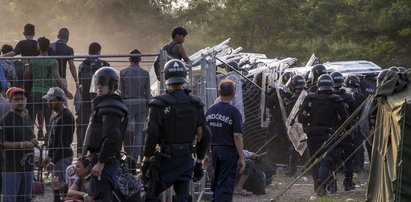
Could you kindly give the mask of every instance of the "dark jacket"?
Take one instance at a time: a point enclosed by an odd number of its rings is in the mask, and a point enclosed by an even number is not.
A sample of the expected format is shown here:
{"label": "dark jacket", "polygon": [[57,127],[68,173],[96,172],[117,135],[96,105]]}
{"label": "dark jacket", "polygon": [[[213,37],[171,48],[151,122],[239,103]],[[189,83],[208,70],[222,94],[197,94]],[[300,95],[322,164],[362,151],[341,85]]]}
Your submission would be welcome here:
{"label": "dark jacket", "polygon": [[92,102],[93,109],[92,116],[85,141],[88,150],[93,154],[97,154],[98,161],[105,163],[110,163],[114,158],[119,158],[125,131],[127,124],[127,108],[123,103],[119,95],[114,94],[112,95],[105,95],[94,98]]}

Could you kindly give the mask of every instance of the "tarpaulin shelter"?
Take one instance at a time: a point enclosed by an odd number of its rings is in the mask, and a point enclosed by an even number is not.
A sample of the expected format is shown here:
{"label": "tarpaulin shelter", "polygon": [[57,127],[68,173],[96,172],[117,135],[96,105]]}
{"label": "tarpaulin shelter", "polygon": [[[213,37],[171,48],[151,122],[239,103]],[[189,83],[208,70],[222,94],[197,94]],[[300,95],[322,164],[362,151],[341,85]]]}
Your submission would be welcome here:
{"label": "tarpaulin shelter", "polygon": [[373,146],[371,160],[371,167],[367,192],[367,201],[377,202],[400,201],[411,201],[411,69],[404,73],[396,73],[392,72],[388,73],[381,86],[376,92],[378,105],[375,134],[373,140]]}

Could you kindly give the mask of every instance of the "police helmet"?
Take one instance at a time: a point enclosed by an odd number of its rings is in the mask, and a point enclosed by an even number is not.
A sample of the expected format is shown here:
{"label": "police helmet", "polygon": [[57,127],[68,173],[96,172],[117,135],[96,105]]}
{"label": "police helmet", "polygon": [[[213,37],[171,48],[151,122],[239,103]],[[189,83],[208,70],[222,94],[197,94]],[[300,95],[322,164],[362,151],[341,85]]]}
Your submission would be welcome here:
{"label": "police helmet", "polygon": [[400,72],[399,68],[395,66],[393,66],[388,69],[394,72]]}
{"label": "police helmet", "polygon": [[237,62],[233,61],[229,62],[228,61],[227,65],[224,65],[227,72],[232,71],[233,71],[233,67],[235,70],[239,70],[239,66]]}
{"label": "police helmet", "polygon": [[360,80],[357,76],[353,75],[350,75],[346,77],[345,82],[345,86],[351,88],[356,88],[360,87]]}
{"label": "police helmet", "polygon": [[312,67],[311,71],[313,76],[315,77],[313,78],[317,78],[322,75],[327,73],[326,70],[325,66],[321,64],[319,64],[315,65],[314,67]]}
{"label": "police helmet", "polygon": [[102,67],[95,72],[92,78],[91,84],[90,87],[90,93],[96,93],[97,91],[97,86],[100,85],[105,86],[109,86],[111,90],[115,91],[118,88],[119,76],[117,72],[114,68],[110,67]]}
{"label": "police helmet", "polygon": [[336,71],[334,72],[333,72],[329,75],[332,77],[333,81],[333,86],[334,88],[341,87],[343,86],[344,82],[344,77],[340,72]]}
{"label": "police helmet", "polygon": [[401,72],[405,72],[407,70],[403,67],[398,67],[400,73]]}
{"label": "police helmet", "polygon": [[283,84],[285,85],[290,79],[291,78],[295,75],[294,74],[293,72],[286,72],[282,74],[281,77],[282,84]]}
{"label": "police helmet", "polygon": [[376,81],[377,79],[378,73],[368,73],[370,74],[365,74],[365,77],[364,78],[368,79],[366,80]]}
{"label": "police helmet", "polygon": [[333,81],[331,76],[327,74],[323,74],[325,75],[321,75],[318,79],[318,83],[317,84],[318,86],[318,90],[321,91],[328,91],[326,90],[332,91],[333,89]]}
{"label": "police helmet", "polygon": [[166,80],[165,83],[166,85],[177,84],[181,84],[188,83],[187,78],[186,80],[187,72],[185,66],[185,65],[182,61],[175,59],[168,61],[165,65],[164,73],[165,79]]}
{"label": "police helmet", "polygon": [[389,72],[392,70],[386,69],[382,71],[378,74],[377,81],[378,85],[381,84],[384,79],[388,73]]}
{"label": "police helmet", "polygon": [[306,81],[303,76],[299,75],[296,75],[292,77],[289,83],[293,83],[292,84],[295,89],[307,89],[306,82]]}

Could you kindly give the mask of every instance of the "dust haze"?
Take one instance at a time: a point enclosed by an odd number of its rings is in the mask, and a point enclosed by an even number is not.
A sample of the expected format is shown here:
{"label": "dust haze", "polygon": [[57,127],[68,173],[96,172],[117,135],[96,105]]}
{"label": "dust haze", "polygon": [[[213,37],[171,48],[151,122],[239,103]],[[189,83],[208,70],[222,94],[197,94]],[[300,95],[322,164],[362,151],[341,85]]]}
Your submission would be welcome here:
{"label": "dust haze", "polygon": [[156,12],[160,12],[154,8],[148,8],[150,3],[144,3],[140,0],[131,1],[123,0],[116,1],[112,0],[81,0],[66,1],[44,0],[29,1],[25,0],[0,0],[1,5],[0,12],[1,21],[0,24],[0,45],[9,44],[14,47],[18,41],[24,39],[22,32],[25,24],[30,23],[36,25],[36,34],[34,39],[44,36],[49,38],[52,43],[57,40],[58,29],[65,27],[70,30],[70,36],[68,45],[74,48],[75,55],[88,55],[88,45],[93,42],[99,42],[102,46],[101,54],[125,54],[136,48],[143,53],[153,53],[158,51],[164,43],[170,41],[171,29],[179,24],[172,23],[162,17],[156,17]]}

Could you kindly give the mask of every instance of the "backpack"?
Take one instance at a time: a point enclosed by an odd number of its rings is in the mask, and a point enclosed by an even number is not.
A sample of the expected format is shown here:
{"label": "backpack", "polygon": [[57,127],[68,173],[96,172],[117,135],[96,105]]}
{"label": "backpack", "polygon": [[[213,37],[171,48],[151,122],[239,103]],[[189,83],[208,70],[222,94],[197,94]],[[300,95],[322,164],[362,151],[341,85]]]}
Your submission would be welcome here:
{"label": "backpack", "polygon": [[252,167],[250,171],[249,176],[246,181],[244,185],[244,189],[245,189],[252,192],[253,194],[258,195],[264,195],[266,194],[265,187],[267,183],[267,179],[265,173],[257,166],[253,163],[251,165]]}
{"label": "backpack", "polygon": [[[171,59],[173,59],[171,55],[173,54],[171,52],[175,45],[179,44],[177,43],[170,43],[166,45],[160,50],[166,50],[167,52],[167,61]],[[153,65],[157,79],[160,81],[160,58],[161,57],[157,56],[155,61]]]}
{"label": "backpack", "polygon": [[114,192],[115,198],[119,199],[119,201],[128,202],[137,202],[142,201],[140,197],[142,191],[144,187],[143,183],[130,172],[130,169],[134,170],[136,169],[132,169],[133,165],[130,166],[130,161],[129,163],[130,158],[127,157],[126,159],[122,159],[121,162],[120,166],[117,173],[118,185],[117,189]]}
{"label": "backpack", "polygon": [[97,70],[104,66],[110,66],[105,61],[97,59],[92,59],[94,60],[91,60],[89,64],[88,64],[84,62],[80,64],[79,68],[78,77],[80,82],[82,86],[81,93],[81,99],[84,101],[91,101],[92,98],[90,92],[89,94],[91,83],[91,81],[94,74]]}

